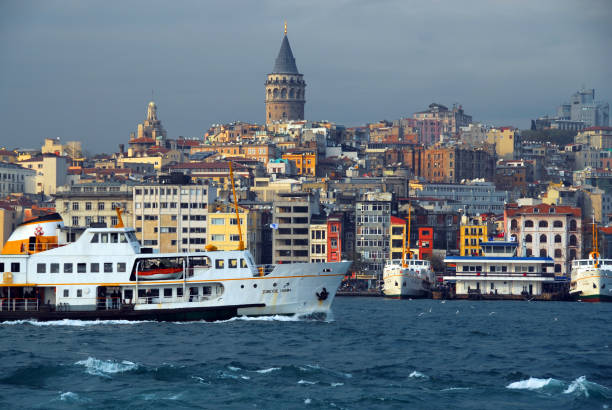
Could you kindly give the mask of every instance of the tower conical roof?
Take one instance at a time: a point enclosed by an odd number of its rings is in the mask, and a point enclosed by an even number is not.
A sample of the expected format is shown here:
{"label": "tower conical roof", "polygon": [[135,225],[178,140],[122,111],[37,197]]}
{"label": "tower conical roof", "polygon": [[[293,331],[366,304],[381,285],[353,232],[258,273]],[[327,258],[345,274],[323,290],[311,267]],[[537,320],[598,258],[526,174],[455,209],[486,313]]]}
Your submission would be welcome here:
{"label": "tower conical roof", "polygon": [[272,73],[275,74],[299,74],[296,64],[287,36],[285,35],[282,41],[280,49],[277,57],[275,63]]}

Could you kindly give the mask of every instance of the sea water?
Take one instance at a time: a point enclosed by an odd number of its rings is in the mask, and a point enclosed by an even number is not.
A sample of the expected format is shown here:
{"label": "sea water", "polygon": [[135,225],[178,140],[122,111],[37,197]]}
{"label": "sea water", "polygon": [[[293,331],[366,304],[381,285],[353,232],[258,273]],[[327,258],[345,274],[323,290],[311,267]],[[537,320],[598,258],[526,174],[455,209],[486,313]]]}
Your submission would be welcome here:
{"label": "sea water", "polygon": [[60,321],[47,323],[22,321],[0,324],[0,407],[5,408],[211,408],[266,409],[305,408],[373,409],[400,408],[439,409],[563,409],[610,408],[612,404],[612,305],[560,302],[392,300],[374,298],[336,298],[332,317],[325,321],[279,317],[252,319],[239,318],[222,322],[168,323],[115,321],[105,322]]}

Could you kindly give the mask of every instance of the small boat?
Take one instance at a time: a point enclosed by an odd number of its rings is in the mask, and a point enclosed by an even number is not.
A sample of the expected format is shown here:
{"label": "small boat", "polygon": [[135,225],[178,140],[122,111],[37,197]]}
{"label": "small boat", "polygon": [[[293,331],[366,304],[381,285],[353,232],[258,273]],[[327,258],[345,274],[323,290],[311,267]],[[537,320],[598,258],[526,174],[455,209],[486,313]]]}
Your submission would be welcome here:
{"label": "small boat", "polygon": [[144,270],[139,270],[137,274],[139,280],[156,280],[175,279],[179,279],[183,273],[183,269],[179,267],[172,268],[155,268]]}

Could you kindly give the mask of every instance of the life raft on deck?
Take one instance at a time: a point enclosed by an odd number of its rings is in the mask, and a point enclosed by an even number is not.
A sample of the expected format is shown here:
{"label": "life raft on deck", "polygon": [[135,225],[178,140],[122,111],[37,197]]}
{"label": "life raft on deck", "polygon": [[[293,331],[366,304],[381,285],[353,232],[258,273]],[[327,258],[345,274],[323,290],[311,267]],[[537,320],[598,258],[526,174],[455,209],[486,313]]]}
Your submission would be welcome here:
{"label": "life raft on deck", "polygon": [[156,268],[141,270],[137,272],[138,280],[156,280],[173,279],[177,279],[181,277],[183,271],[182,267],[175,267],[173,268]]}

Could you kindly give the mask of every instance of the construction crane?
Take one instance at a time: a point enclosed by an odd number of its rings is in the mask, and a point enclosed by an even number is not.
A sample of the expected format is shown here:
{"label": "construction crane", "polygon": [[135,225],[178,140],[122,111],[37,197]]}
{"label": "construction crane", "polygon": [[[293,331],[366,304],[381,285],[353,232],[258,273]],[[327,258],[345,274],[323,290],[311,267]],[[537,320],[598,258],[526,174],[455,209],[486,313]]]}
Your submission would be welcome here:
{"label": "construction crane", "polygon": [[243,251],[245,248],[242,235],[240,218],[239,214],[237,198],[236,193],[234,177],[232,163],[233,162],[229,161],[229,165],[230,179],[231,182],[235,209],[239,236],[239,241],[238,250]]}

